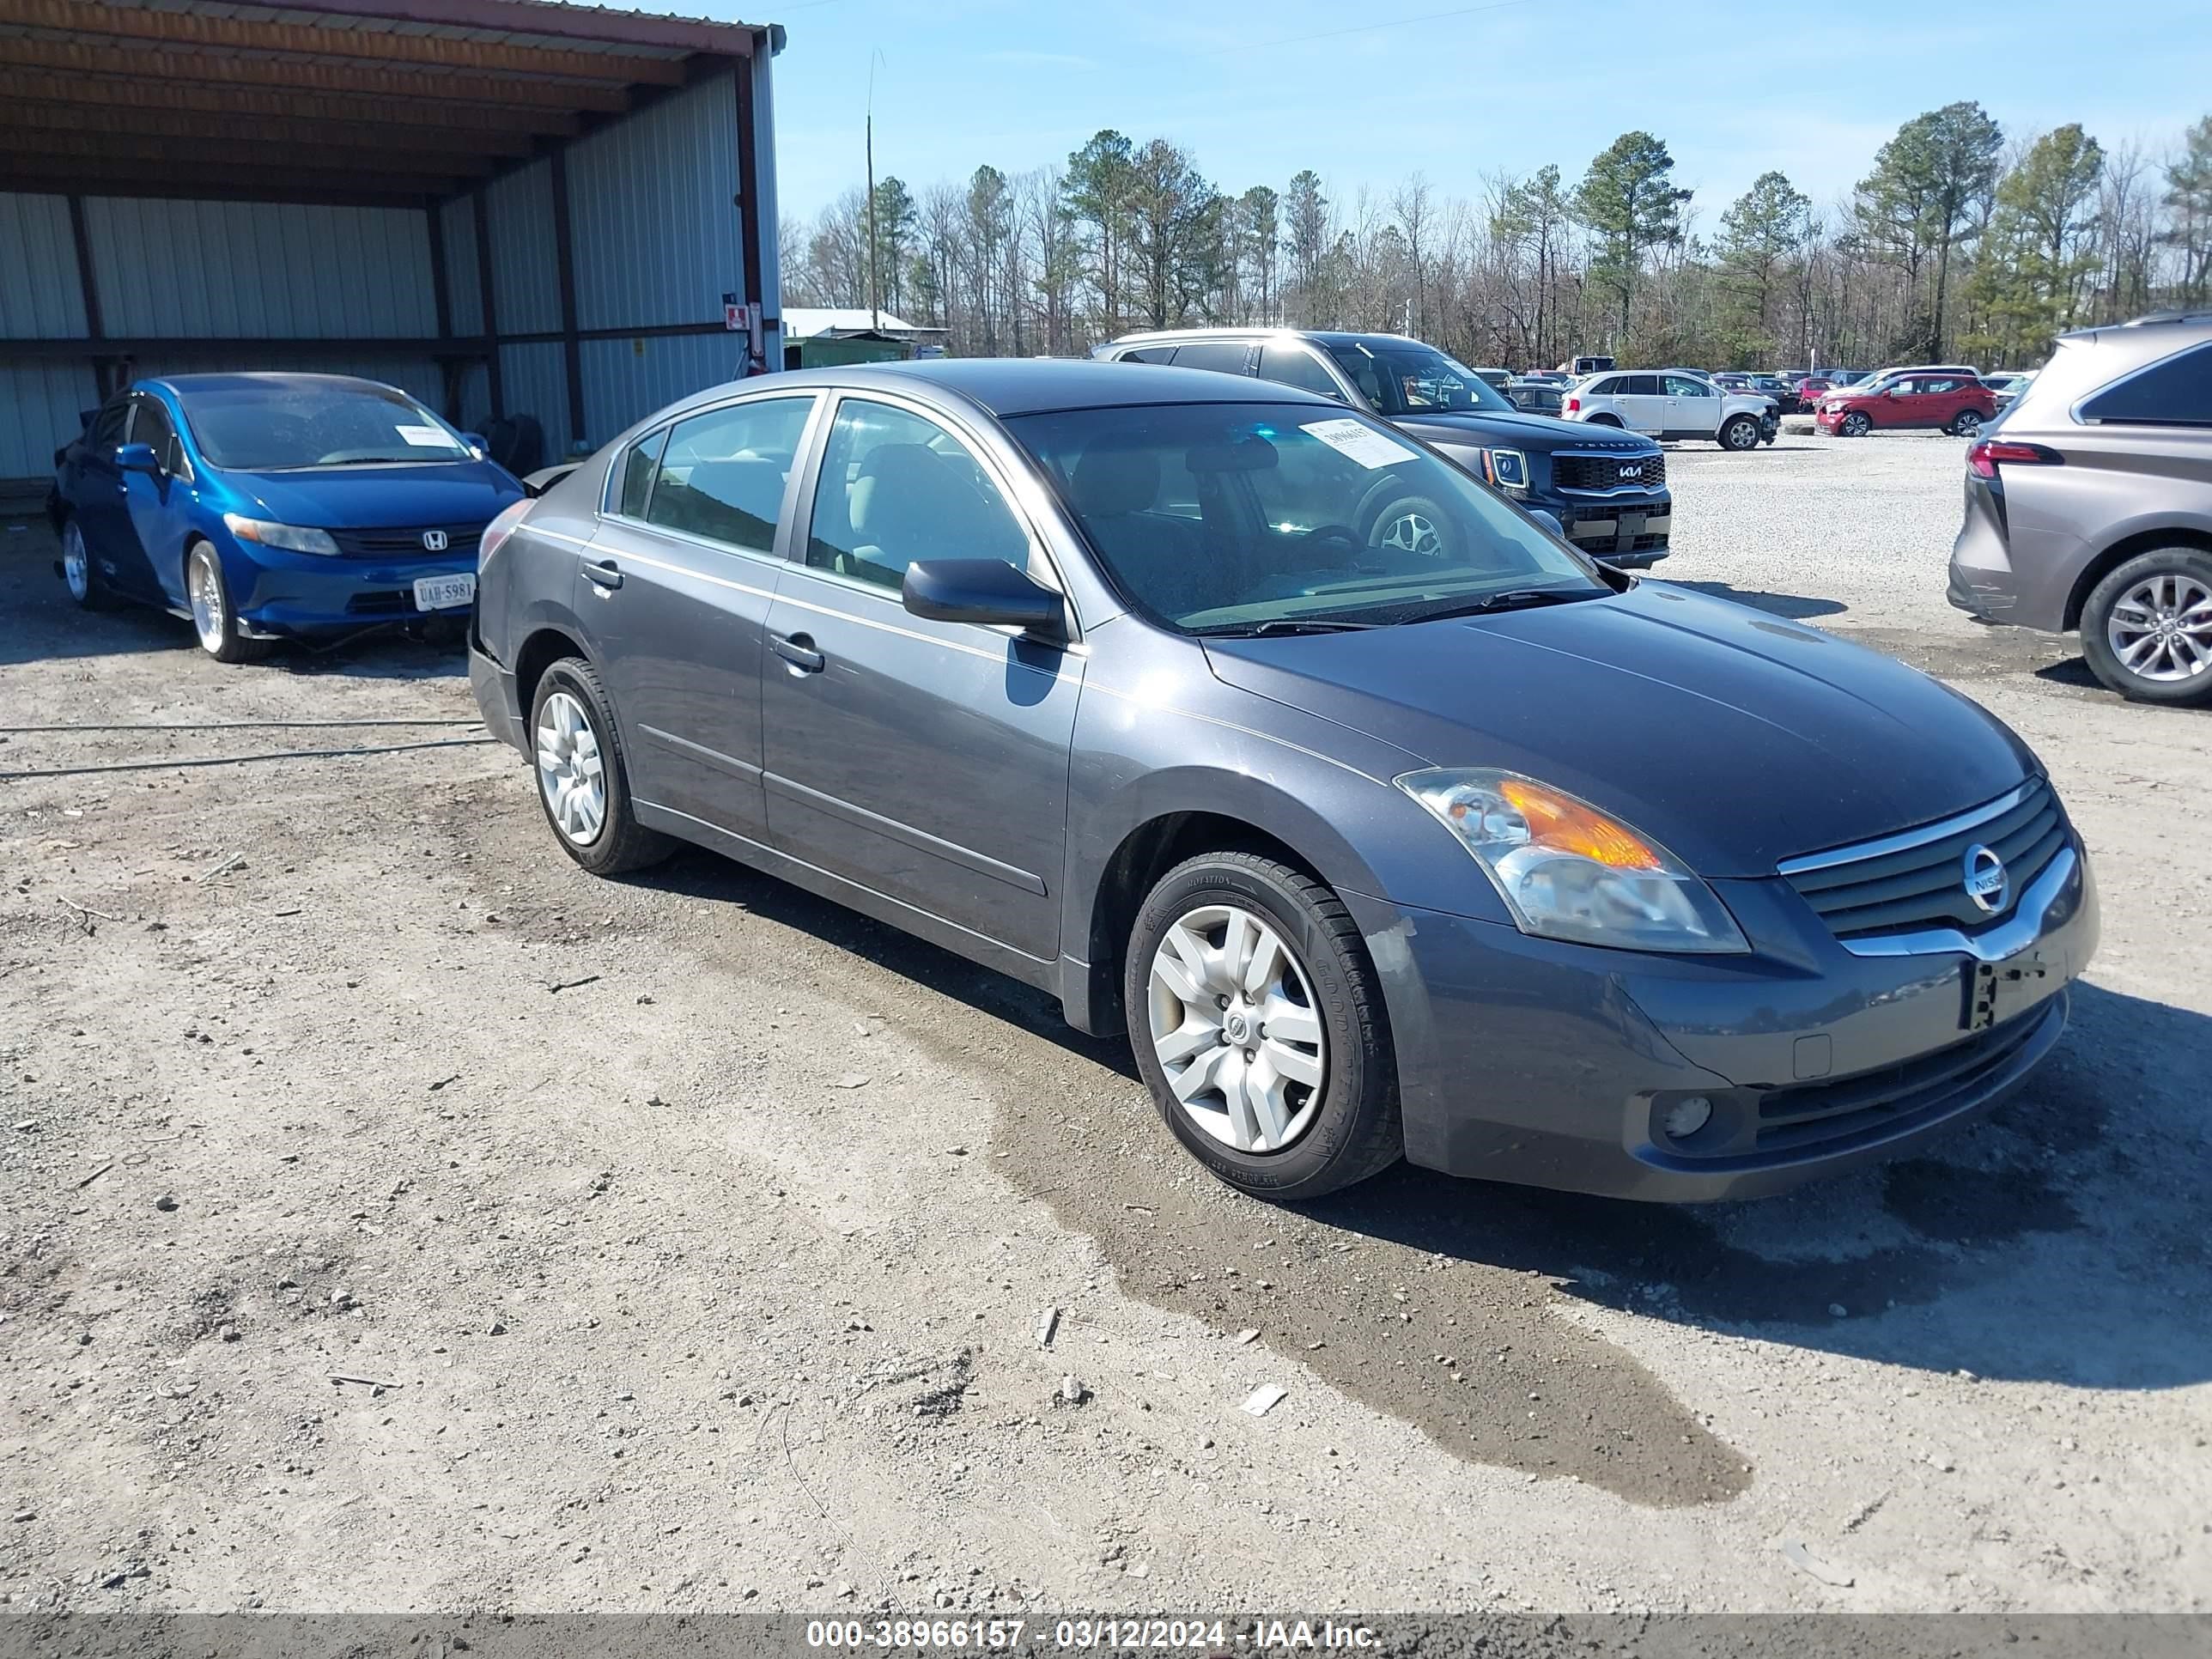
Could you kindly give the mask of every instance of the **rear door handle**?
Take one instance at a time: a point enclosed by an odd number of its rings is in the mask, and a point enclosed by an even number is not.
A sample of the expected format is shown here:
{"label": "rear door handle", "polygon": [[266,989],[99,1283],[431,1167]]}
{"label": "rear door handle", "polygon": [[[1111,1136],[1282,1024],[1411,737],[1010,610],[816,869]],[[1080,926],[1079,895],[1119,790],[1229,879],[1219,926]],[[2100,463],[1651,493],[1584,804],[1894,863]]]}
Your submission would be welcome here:
{"label": "rear door handle", "polygon": [[611,560],[595,562],[586,562],[581,567],[584,575],[599,587],[609,590],[619,588],[623,582],[623,575],[615,562]]}
{"label": "rear door handle", "polygon": [[814,647],[811,637],[804,634],[792,635],[771,635],[771,647],[781,659],[803,672],[812,673],[823,672],[826,666],[826,657]]}

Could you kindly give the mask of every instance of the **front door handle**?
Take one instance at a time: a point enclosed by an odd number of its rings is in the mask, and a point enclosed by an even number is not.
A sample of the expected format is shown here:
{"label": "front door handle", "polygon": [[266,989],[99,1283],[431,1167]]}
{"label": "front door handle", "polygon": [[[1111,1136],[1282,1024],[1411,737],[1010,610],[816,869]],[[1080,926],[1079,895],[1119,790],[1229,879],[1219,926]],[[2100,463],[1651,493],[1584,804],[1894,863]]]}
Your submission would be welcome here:
{"label": "front door handle", "polygon": [[807,673],[821,672],[826,666],[826,657],[818,650],[814,648],[811,637],[804,633],[792,635],[770,635],[771,647],[776,655],[799,671]]}
{"label": "front door handle", "polygon": [[623,582],[623,575],[615,562],[611,559],[595,562],[586,562],[582,567],[583,574],[599,587],[609,590],[619,588]]}

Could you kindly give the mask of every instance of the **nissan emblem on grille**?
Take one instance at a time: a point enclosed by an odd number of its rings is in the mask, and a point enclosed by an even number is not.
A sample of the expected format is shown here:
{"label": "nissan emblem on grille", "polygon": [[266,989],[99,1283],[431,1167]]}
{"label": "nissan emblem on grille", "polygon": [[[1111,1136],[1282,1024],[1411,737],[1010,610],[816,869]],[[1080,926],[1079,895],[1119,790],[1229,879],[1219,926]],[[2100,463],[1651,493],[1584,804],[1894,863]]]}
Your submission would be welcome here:
{"label": "nissan emblem on grille", "polygon": [[1972,902],[1984,914],[1995,915],[2004,906],[2008,882],[2006,868],[1999,855],[1985,845],[1977,843],[1967,849],[1963,859],[1964,889]]}
{"label": "nissan emblem on grille", "polygon": [[442,530],[433,529],[423,532],[422,535],[422,544],[425,550],[431,552],[441,552],[447,550],[449,545],[448,533]]}

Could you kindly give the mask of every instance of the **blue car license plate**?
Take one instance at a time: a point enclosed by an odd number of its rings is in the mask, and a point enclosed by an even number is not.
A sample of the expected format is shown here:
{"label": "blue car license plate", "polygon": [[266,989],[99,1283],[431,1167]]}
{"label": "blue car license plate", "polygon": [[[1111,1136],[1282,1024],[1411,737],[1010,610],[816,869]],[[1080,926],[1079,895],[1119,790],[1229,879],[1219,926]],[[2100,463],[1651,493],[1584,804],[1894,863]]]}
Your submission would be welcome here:
{"label": "blue car license plate", "polygon": [[466,605],[473,602],[477,578],[472,573],[416,579],[412,585],[416,610],[427,611]]}

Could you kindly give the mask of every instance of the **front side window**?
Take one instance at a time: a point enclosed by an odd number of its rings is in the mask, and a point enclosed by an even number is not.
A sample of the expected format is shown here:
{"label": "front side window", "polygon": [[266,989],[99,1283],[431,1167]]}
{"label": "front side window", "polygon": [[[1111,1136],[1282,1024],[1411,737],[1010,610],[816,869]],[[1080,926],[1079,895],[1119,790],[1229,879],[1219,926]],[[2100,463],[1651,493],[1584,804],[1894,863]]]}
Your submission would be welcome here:
{"label": "front side window", "polygon": [[939,559],[998,559],[1024,568],[1029,562],[1029,538],[999,489],[966,443],[939,423],[908,410],[854,396],[841,401],[826,445],[813,509],[806,563],[816,568],[896,591],[911,563]]}
{"label": "front side window", "polygon": [[670,429],[646,506],[647,522],[748,552],[772,553],[785,491],[814,398],[805,395],[756,399],[714,410],[678,422]]}
{"label": "front side window", "polygon": [[1329,347],[1331,358],[1376,411],[1389,417],[1430,412],[1465,411],[1513,412],[1513,405],[1472,370],[1431,347],[1413,341],[1370,340]]}
{"label": "front side window", "polygon": [[1490,600],[1594,597],[1608,592],[1577,558],[1467,475],[1370,419],[1295,404],[1182,404],[1044,413],[1008,418],[1006,428],[1049,477],[1107,571],[1138,608],[1174,629],[1197,634],[1409,621]]}
{"label": "front side window", "polygon": [[1263,348],[1259,369],[1260,379],[1290,386],[1341,402],[1344,396],[1331,374],[1308,350],[1298,345],[1272,341]]}
{"label": "front side window", "polygon": [[2172,356],[2096,393],[2081,405],[2080,417],[2084,422],[2191,427],[2212,426],[2212,343]]}
{"label": "front side window", "polygon": [[165,408],[155,398],[141,397],[131,429],[131,441],[148,444],[165,473],[172,477],[190,477],[190,468],[184,458],[180,441]]}
{"label": "front side window", "polygon": [[669,429],[664,427],[632,444],[617,464],[618,511],[626,517],[645,519],[651,491]]}
{"label": "front side window", "polygon": [[1665,379],[1667,395],[1678,398],[1709,398],[1715,395],[1714,388],[1701,381],[1688,377],[1669,376]]}
{"label": "front side window", "polygon": [[118,397],[106,405],[99,412],[89,428],[89,441],[96,448],[111,451],[123,441],[131,407],[131,401]]}
{"label": "front side window", "polygon": [[472,461],[472,453],[443,422],[403,392],[367,382],[305,375],[224,379],[182,392],[179,403],[201,452],[210,464],[222,469],[262,471],[357,465],[452,464]]}

